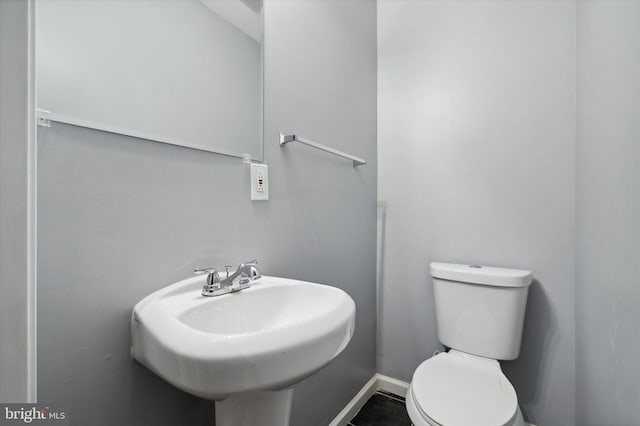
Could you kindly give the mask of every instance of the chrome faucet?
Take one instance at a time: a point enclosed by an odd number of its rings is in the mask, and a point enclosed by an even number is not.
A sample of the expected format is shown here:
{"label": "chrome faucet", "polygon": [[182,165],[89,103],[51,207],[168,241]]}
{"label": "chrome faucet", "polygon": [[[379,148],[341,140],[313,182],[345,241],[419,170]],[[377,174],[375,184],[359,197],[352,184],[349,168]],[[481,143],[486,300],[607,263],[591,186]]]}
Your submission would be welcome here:
{"label": "chrome faucet", "polygon": [[226,277],[221,280],[219,274],[215,268],[205,268],[201,269],[197,267],[193,270],[195,274],[208,274],[206,283],[202,289],[202,296],[218,296],[224,294],[242,290],[251,286],[252,282],[262,278],[261,270],[256,266],[258,262],[255,258],[253,261],[241,263],[233,274],[230,275],[230,265],[225,266],[226,272]]}
{"label": "chrome faucet", "polygon": [[214,293],[220,289],[220,277],[218,272],[216,268],[212,267],[206,268],[200,268],[196,266],[194,270],[195,275],[208,274],[207,277],[206,284],[203,285],[202,290],[202,295],[209,296],[215,295]]}
{"label": "chrome faucet", "polygon": [[261,273],[257,266],[258,261],[255,259],[249,262],[245,262],[240,264],[235,272],[231,275],[229,275],[229,271],[231,267],[230,265],[225,266],[226,270],[226,278],[221,280],[223,286],[229,285],[233,285],[233,281],[237,279],[239,284],[252,281],[261,278]]}

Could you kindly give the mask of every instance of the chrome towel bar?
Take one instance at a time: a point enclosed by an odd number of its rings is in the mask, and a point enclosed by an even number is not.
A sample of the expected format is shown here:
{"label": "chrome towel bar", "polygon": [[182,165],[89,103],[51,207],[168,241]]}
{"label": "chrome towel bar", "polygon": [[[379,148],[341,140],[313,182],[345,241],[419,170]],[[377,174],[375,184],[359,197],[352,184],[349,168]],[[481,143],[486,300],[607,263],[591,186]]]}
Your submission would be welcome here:
{"label": "chrome towel bar", "polygon": [[290,142],[298,142],[326,152],[346,158],[353,161],[353,166],[355,167],[366,164],[366,160],[346,153],[341,151],[318,143],[305,138],[299,137],[294,134],[286,134],[280,133],[280,146],[284,146],[286,144]]}

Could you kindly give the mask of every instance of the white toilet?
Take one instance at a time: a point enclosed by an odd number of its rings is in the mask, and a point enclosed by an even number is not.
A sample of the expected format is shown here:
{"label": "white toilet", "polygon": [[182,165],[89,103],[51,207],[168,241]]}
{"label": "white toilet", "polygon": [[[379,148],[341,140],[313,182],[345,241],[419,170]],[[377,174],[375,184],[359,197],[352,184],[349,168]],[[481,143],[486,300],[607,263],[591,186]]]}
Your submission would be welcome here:
{"label": "white toilet", "polygon": [[523,426],[524,422],[514,388],[502,372],[498,360],[514,360],[519,354],[528,290],[532,277],[531,271],[469,265],[431,263],[431,274],[433,279],[438,336],[441,343],[451,349],[425,361],[416,369],[406,396],[407,410],[414,426]]}

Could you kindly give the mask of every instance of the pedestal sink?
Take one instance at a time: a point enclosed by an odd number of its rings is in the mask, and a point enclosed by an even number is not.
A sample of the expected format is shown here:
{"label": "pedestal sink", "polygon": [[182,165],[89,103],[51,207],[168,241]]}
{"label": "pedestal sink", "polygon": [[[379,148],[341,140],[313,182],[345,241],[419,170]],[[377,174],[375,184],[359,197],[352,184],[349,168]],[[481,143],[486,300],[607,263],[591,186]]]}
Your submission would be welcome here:
{"label": "pedestal sink", "polygon": [[249,288],[238,292],[215,297],[205,297],[200,294],[205,278],[200,276],[181,281],[148,295],[134,307],[132,315],[132,356],[166,381],[187,392],[216,402],[216,426],[288,426],[293,385],[313,374],[332,360],[346,347],[354,332],[355,304],[349,295],[336,287],[282,278],[264,276]]}

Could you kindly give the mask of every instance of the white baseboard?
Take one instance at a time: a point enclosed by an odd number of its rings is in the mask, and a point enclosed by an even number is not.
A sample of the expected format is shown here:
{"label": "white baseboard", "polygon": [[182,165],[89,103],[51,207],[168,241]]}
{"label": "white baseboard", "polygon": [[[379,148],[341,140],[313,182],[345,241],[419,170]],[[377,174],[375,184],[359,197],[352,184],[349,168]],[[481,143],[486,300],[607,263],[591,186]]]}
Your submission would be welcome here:
{"label": "white baseboard", "polygon": [[[404,397],[409,387],[408,383],[391,377],[376,373],[363,387],[328,426],[347,426],[350,421],[360,410],[374,393],[379,390],[385,391],[396,395]],[[529,423],[525,423],[525,426],[536,426]]]}
{"label": "white baseboard", "polygon": [[377,379],[377,390],[381,390],[400,396],[404,398],[407,392],[409,385],[409,383],[387,376],[378,373],[373,377]]}
{"label": "white baseboard", "polygon": [[386,376],[376,373],[363,387],[328,426],[346,426],[350,421],[356,415],[369,399],[376,391],[381,390],[392,393],[397,395],[404,396],[408,388],[408,383]]}

